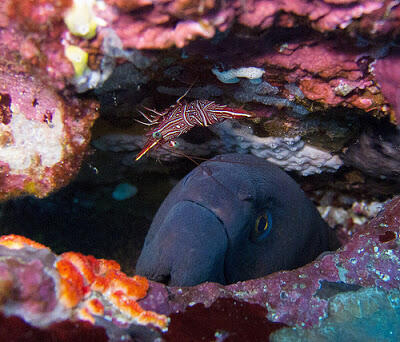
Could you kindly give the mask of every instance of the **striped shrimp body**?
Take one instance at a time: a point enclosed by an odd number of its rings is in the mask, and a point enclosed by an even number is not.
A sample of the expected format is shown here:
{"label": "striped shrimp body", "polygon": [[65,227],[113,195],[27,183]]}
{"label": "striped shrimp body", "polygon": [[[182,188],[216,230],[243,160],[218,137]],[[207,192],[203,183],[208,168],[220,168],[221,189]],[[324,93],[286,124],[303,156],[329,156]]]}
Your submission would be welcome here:
{"label": "striped shrimp body", "polygon": [[204,126],[208,126],[227,119],[237,119],[247,117],[253,117],[250,113],[241,109],[233,109],[226,106],[217,104],[213,101],[203,100],[196,100],[189,103],[184,101],[182,103],[178,100],[176,104],[170,107],[163,114],[150,109],[157,116],[151,119],[143,113],[140,113],[150,122],[146,125],[157,125],[147,133],[148,139],[143,148],[136,157],[136,161],[138,160],[150,150],[171,142],[197,125]]}

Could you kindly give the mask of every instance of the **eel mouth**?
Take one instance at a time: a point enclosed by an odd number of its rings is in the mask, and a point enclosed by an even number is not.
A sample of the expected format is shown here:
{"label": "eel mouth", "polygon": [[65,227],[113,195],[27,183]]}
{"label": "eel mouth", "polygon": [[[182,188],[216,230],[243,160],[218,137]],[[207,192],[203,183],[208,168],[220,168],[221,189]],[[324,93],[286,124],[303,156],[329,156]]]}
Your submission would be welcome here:
{"label": "eel mouth", "polygon": [[[167,215],[158,232],[143,248],[136,267],[137,273],[150,279],[171,286],[192,286],[207,281],[212,281],[222,284],[226,284],[226,254],[229,243],[227,230],[222,220],[208,207],[193,201],[184,200],[174,206],[172,215]],[[175,246],[173,252],[169,251],[169,246]]]}
{"label": "eel mouth", "polygon": [[[225,235],[227,243],[228,244],[226,252],[228,252],[231,248],[231,242],[228,233],[227,229],[222,219],[213,211],[209,208],[198,202],[190,200],[185,200],[188,202],[193,203],[193,204],[202,208],[208,211],[211,215],[217,219],[223,229],[223,231]],[[166,285],[171,286],[171,275],[169,274],[165,276],[164,276],[162,281],[160,281]],[[223,274],[224,280],[223,285],[227,284],[227,280],[228,278],[226,273],[226,269],[225,258],[224,260]]]}

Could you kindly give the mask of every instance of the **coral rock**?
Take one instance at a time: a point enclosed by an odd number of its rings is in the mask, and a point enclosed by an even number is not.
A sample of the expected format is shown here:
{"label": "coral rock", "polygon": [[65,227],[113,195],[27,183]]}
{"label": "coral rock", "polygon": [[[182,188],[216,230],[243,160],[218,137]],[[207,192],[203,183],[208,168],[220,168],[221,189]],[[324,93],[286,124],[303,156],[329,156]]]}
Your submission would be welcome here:
{"label": "coral rock", "polygon": [[[262,306],[228,298],[218,298],[211,306],[207,308],[202,304],[197,304],[186,309],[185,312],[177,313],[171,315],[171,324],[167,332],[164,336],[167,341],[214,341],[222,341],[226,340],[234,342],[245,341],[267,341],[269,336],[272,332],[285,326],[284,324],[271,322],[266,318],[267,310]],[[208,316],[207,320],[201,319]]]}
{"label": "coral rock", "polygon": [[37,327],[32,326],[25,322],[19,317],[13,316],[7,317],[2,313],[0,311],[0,339],[3,341],[21,341],[36,342],[49,341],[66,342],[75,341],[98,342],[103,342],[110,341],[103,327],[95,327],[89,323],[81,321],[77,322],[67,321],[59,322],[51,324],[49,327],[41,329]]}
{"label": "coral rock", "polygon": [[395,117],[398,124],[400,123],[400,58],[400,52],[398,48],[386,57],[377,61],[374,67],[374,72],[379,83],[381,85],[382,91],[388,101],[393,107],[395,113]]}
{"label": "coral rock", "polygon": [[4,72],[0,70],[0,157],[1,171],[0,176],[2,180],[0,190],[0,200],[23,194],[29,194],[42,197],[66,184],[77,171],[83,157],[90,138],[90,129],[97,115],[90,102],[88,107],[80,112],[77,102],[68,103],[51,88],[33,76],[25,75],[21,73]]}
{"label": "coral rock", "polygon": [[168,323],[167,317],[151,311],[146,311],[136,301],[146,296],[149,285],[147,279],[139,276],[129,277],[121,271],[119,264],[111,260],[97,259],[77,253],[70,252],[57,256],[44,246],[21,236],[10,235],[0,237],[0,273],[1,277],[0,288],[0,311],[7,316],[19,316],[34,326],[41,327],[47,327],[53,323],[66,320],[85,320],[94,324],[98,316],[104,316],[111,317],[115,329],[136,324],[143,325],[150,324],[161,329],[166,328]]}
{"label": "coral rock", "polygon": [[398,341],[400,338],[400,330],[399,326],[400,314],[399,306],[400,294],[398,290],[386,291],[373,288],[366,288],[355,292],[351,291],[338,294],[330,301],[328,311],[330,316],[321,322],[321,325],[310,329],[305,329],[293,328],[283,329],[272,336],[271,341],[277,342],[280,341],[290,342],[301,341],[322,341],[326,340],[347,341]]}

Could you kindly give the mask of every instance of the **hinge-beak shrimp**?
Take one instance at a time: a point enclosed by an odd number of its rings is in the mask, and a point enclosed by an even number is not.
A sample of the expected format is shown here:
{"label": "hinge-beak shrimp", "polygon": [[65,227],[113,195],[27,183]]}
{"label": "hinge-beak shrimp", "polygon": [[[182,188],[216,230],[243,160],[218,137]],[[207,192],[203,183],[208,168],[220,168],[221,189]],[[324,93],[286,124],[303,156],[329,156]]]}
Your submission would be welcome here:
{"label": "hinge-beak shrimp", "polygon": [[227,119],[251,118],[253,114],[241,109],[235,109],[222,105],[217,104],[213,101],[203,100],[195,100],[191,102],[181,101],[182,97],[178,101],[163,112],[160,113],[152,109],[145,108],[154,114],[150,117],[140,112],[149,123],[140,122],[149,126],[158,125],[147,133],[148,139],[144,146],[135,159],[137,161],[150,150],[168,143],[173,143],[176,138],[185,133],[197,125],[204,126],[208,126]]}

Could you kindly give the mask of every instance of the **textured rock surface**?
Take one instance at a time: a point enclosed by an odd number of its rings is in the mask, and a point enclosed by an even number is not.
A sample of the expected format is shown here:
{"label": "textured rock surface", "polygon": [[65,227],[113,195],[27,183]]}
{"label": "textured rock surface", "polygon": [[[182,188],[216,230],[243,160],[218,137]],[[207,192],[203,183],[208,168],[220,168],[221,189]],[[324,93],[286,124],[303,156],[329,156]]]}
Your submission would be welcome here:
{"label": "textured rock surface", "polygon": [[36,77],[27,74],[5,71],[3,65],[0,74],[0,112],[1,116],[0,131],[0,152],[1,176],[0,199],[4,199],[23,194],[30,194],[39,197],[43,197],[69,182],[78,169],[82,160],[90,138],[90,129],[97,115],[94,107],[86,100],[87,108],[83,108],[84,103],[61,97],[50,87],[42,82]]}
{"label": "textured rock surface", "polygon": [[[181,96],[190,85],[194,85],[191,97],[210,99],[237,108],[244,105],[259,118],[250,123],[254,126],[253,141],[266,135],[279,139],[294,138],[299,131],[305,131],[303,125],[309,115],[315,115],[320,127],[327,112],[331,115],[340,115],[344,127],[348,123],[347,118],[359,116],[390,117],[394,123],[398,109],[396,93],[399,87],[395,72],[390,75],[390,71],[396,64],[398,52],[392,48],[391,40],[398,34],[400,11],[397,3],[372,0],[326,1],[319,0],[283,2],[258,0],[243,2],[237,0],[223,1],[197,1],[193,2],[169,0],[161,2],[139,1],[77,1],[67,0],[56,2],[19,0],[15,3],[7,0],[1,4],[0,33],[1,41],[15,60],[21,61],[27,76],[38,70],[44,75],[50,88],[64,91],[72,84],[79,93],[94,89],[100,98],[105,115],[115,126],[130,124],[136,133],[143,134],[133,123],[135,107],[140,103],[162,111],[177,99],[165,96],[159,97],[157,91]],[[358,128],[344,132],[341,127],[337,127],[324,137],[322,130],[308,135],[306,148],[292,159],[285,157],[285,148],[276,150],[277,158],[266,152],[275,162],[285,161],[287,170],[297,170],[304,174],[336,169],[342,164],[337,154],[354,139]],[[190,154],[207,155],[211,153],[233,151],[215,141],[205,145],[196,138],[195,143],[182,149]],[[273,135],[265,126],[266,120],[277,117],[283,113],[288,116],[281,120],[281,129]],[[343,135],[343,141],[332,148],[332,131]],[[85,112],[85,102],[75,104],[81,112]],[[250,152],[261,155],[254,145]],[[110,76],[112,81],[108,85],[104,83]],[[324,138],[323,148],[318,142]],[[140,138],[134,145],[141,145]],[[309,154],[316,154],[310,161]],[[175,46],[181,50],[168,49]]]}
{"label": "textured rock surface", "polygon": [[20,318],[15,316],[6,317],[0,312],[0,338],[5,341],[27,341],[31,342],[52,341],[64,342],[75,341],[100,342],[104,342],[109,340],[104,329],[101,327],[95,327],[87,322],[78,322],[64,321],[59,323],[55,323],[46,328],[41,329],[28,324]]}
{"label": "textured rock surface", "polygon": [[293,328],[283,329],[273,335],[270,340],[275,342],[280,341],[362,341],[396,341],[400,339],[400,331],[399,327],[400,315],[400,308],[399,304],[400,296],[399,290],[385,291],[372,287],[353,292],[339,293],[330,300],[328,308],[328,317],[322,321],[320,325],[310,329]]}
{"label": "textured rock surface", "polygon": [[365,173],[383,179],[388,179],[396,183],[399,181],[400,169],[400,131],[399,127],[385,126],[381,127],[368,127],[361,135],[357,142],[350,146],[342,156],[345,164],[356,167]]}
{"label": "textured rock surface", "polygon": [[[214,36],[217,29],[223,32],[232,26],[235,20],[241,24],[253,28],[266,29],[270,27],[277,21],[282,27],[291,27],[295,25],[298,17],[304,17],[310,26],[319,31],[333,31],[339,27],[343,29],[350,24],[353,20],[379,10],[384,6],[381,2],[368,0],[364,1],[345,1],[348,6],[343,7],[341,2],[314,1],[310,2],[300,0],[291,2],[268,2],[261,0],[243,3],[239,1],[229,1],[225,2],[211,1],[204,2],[198,1],[188,3],[184,1],[168,1],[150,6],[150,2],[146,1],[132,3],[128,1],[107,1],[107,3],[116,4],[119,9],[114,8],[111,13],[121,18],[118,22],[112,17],[108,21],[109,25],[120,35],[125,47],[132,47],[140,49],[159,48],[166,48],[171,46],[184,47],[189,41],[198,37],[209,38]],[[390,20],[398,20],[399,15],[397,12],[390,15]],[[138,11],[132,15],[128,12],[139,8],[146,9],[142,12]],[[371,33],[375,33],[376,28],[370,28]]]}
{"label": "textured rock surface", "polygon": [[399,73],[400,57],[400,53],[399,49],[394,49],[389,55],[382,59],[377,60],[376,64],[375,64],[373,73],[376,75],[377,80],[381,86],[382,92],[388,101],[394,108],[397,121],[400,121],[400,80]]}

